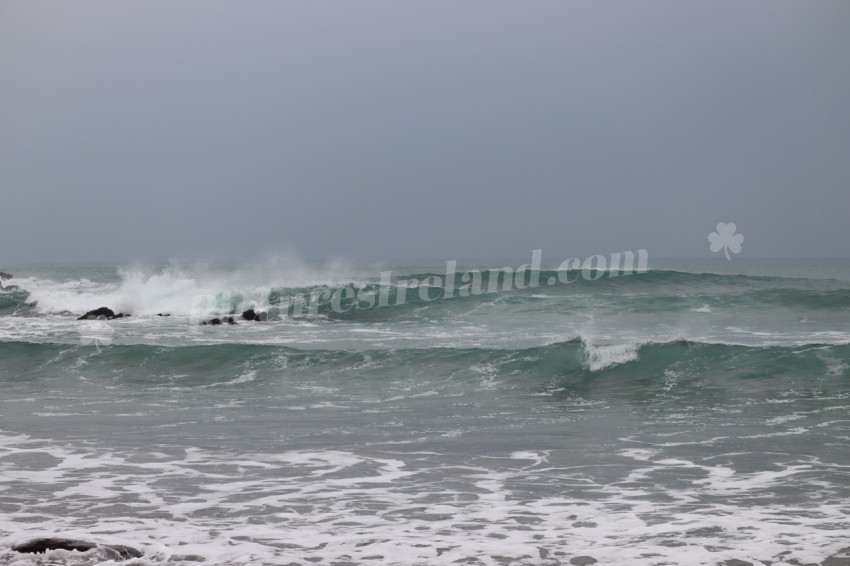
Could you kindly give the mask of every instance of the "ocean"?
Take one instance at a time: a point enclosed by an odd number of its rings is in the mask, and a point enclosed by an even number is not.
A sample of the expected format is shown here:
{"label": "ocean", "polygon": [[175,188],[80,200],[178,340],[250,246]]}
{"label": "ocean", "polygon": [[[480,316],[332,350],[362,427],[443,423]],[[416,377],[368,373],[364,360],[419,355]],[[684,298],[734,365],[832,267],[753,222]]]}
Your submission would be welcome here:
{"label": "ocean", "polygon": [[[24,554],[11,548],[32,538],[54,536],[133,547],[144,554],[121,565],[506,565],[607,564],[642,565],[847,564],[850,522],[850,260],[761,260],[719,257],[705,260],[654,260],[639,271],[522,269],[522,262],[396,263],[375,268],[343,264],[313,265],[282,261],[240,265],[175,262],[159,265],[4,265],[18,289],[0,291],[0,564],[18,566],[119,564],[106,547]],[[76,320],[99,306],[132,316],[107,320]],[[246,309],[267,313],[268,321],[244,320]],[[513,275],[488,270],[510,266]]]}

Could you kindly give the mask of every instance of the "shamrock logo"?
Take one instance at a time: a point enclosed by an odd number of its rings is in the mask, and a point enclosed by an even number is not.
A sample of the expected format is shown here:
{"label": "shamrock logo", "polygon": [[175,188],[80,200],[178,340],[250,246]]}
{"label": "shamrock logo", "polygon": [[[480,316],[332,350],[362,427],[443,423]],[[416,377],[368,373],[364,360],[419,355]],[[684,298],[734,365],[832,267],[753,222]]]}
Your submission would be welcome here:
{"label": "shamrock logo", "polygon": [[735,254],[740,253],[744,237],[742,234],[736,234],[737,227],[735,223],[725,223],[721,222],[716,225],[716,232],[712,232],[708,236],[711,251],[716,253],[723,249],[725,253],[727,260],[731,260],[729,253],[730,249]]}
{"label": "shamrock logo", "polygon": [[112,338],[115,331],[111,326],[99,320],[91,320],[89,321],[84,321],[78,330],[80,337],[80,341],[82,345],[87,345],[94,344],[100,353],[100,345],[109,346],[112,342]]}

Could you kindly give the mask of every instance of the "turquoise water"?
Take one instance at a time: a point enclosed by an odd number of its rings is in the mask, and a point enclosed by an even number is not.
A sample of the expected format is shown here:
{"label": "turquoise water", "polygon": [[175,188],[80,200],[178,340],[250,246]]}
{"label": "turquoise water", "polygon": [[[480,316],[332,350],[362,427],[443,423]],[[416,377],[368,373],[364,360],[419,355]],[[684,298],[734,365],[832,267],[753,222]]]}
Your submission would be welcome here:
{"label": "turquoise water", "polygon": [[[579,272],[539,271],[539,285],[529,285],[531,272],[489,293],[487,269],[521,262],[464,264],[447,291],[445,264],[388,267],[392,285],[382,285],[378,270],[337,266],[8,266],[21,290],[0,294],[0,564],[38,564],[36,557],[11,552],[11,545],[37,536],[58,535],[133,546],[146,553],[136,564],[456,564],[558,564],[589,555],[603,564],[717,564],[733,559],[784,564],[820,562],[846,548],[850,491],[850,263],[845,260],[723,261],[654,261],[641,273]],[[108,557],[96,550],[84,553],[54,550],[53,557],[71,564],[104,564]],[[461,295],[462,275],[477,266],[482,272],[482,293]],[[131,318],[77,321],[81,314],[104,305]],[[248,306],[270,313],[270,321],[252,323],[238,317]],[[204,327],[198,323],[230,313],[240,324]],[[302,313],[285,308],[291,297],[307,297]],[[427,282],[404,293],[398,281]]]}

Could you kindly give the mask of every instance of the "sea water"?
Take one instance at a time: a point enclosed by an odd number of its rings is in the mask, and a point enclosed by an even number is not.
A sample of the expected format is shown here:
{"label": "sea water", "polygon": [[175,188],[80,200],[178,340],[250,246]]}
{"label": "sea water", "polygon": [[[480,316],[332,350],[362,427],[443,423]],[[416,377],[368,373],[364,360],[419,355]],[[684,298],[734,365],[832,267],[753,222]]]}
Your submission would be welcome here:
{"label": "sea water", "polygon": [[[721,564],[729,559],[786,564],[821,562],[850,546],[850,264],[845,260],[721,260],[651,262],[646,272],[573,274],[563,284],[552,269],[539,272],[540,285],[459,294],[463,274],[500,266],[482,261],[459,266],[452,296],[444,298],[445,264],[389,265],[393,283],[386,306],[368,302],[381,292],[379,271],[340,265],[109,265],[7,266],[20,290],[0,291],[0,564],[112,564],[103,550],[20,554],[10,547],[35,537],[58,536],[136,547],[145,554],[125,565],[566,564],[596,559],[600,564]],[[76,320],[86,312],[104,306],[133,316],[111,320]],[[267,322],[246,321],[239,316],[246,307],[273,314]],[[301,296],[309,303],[301,312],[284,308],[289,298]],[[398,280],[422,282],[399,300]],[[202,321],[230,314],[238,324],[203,325]],[[333,295],[349,299],[334,307]]]}

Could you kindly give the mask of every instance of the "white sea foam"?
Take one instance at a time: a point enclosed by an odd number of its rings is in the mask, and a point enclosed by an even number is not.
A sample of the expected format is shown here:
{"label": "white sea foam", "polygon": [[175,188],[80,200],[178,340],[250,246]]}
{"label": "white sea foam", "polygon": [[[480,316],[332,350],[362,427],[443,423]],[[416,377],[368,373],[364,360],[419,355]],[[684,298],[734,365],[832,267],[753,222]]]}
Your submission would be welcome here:
{"label": "white sea foam", "polygon": [[[568,562],[574,556],[591,555],[601,562],[645,566],[661,563],[714,565],[729,559],[772,560],[775,565],[819,561],[846,545],[838,525],[847,525],[842,501],[808,506],[741,505],[732,498],[773,492],[798,476],[828,466],[820,462],[792,463],[780,470],[739,473],[729,466],[697,464],[684,458],[661,457],[658,449],[623,450],[621,456],[634,462],[633,469],[617,481],[595,485],[582,470],[551,461],[554,453],[524,451],[448,465],[436,451],[376,455],[340,450],[229,453],[189,447],[181,455],[157,450],[122,453],[77,446],[58,446],[20,436],[0,436],[0,488],[13,495],[0,522],[0,563],[18,566],[34,566],[47,560],[72,566],[112,565],[102,550],[85,552],[53,551],[45,555],[22,555],[9,550],[10,545],[47,534],[136,547],[146,556],[123,563],[129,566],[189,565],[202,558],[205,564],[234,566],[348,562],[396,565],[443,564],[472,561],[494,565],[507,560],[520,565]],[[581,499],[554,491],[531,495],[521,486],[542,481],[561,486],[583,486],[597,496]],[[660,499],[651,477],[658,473],[694,478],[679,489],[667,489]],[[22,459],[42,462],[39,470],[24,472],[14,463]],[[19,506],[27,493],[41,494]],[[699,503],[710,496],[714,503]]]}
{"label": "white sea foam", "polygon": [[628,362],[638,360],[638,355],[640,344],[636,343],[601,345],[595,345],[583,340],[582,347],[584,354],[583,365],[591,371],[597,371]]}
{"label": "white sea foam", "polygon": [[[361,277],[356,270],[342,263],[334,263],[318,267],[310,267],[295,258],[289,258],[285,261],[274,261],[227,269],[203,264],[186,265],[174,262],[163,268],[153,268],[139,265],[119,268],[118,281],[96,283],[88,280],[58,281],[34,278],[20,280],[21,286],[30,293],[30,301],[36,302],[38,311],[43,314],[73,313],[80,314],[106,305],[115,311],[147,316],[165,313],[181,316],[216,314],[223,305],[213,300],[198,301],[199,299],[242,300],[247,305],[267,306],[271,289],[295,289],[318,285],[337,286],[359,281]],[[205,312],[196,312],[200,305],[204,305]]]}

